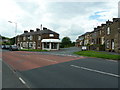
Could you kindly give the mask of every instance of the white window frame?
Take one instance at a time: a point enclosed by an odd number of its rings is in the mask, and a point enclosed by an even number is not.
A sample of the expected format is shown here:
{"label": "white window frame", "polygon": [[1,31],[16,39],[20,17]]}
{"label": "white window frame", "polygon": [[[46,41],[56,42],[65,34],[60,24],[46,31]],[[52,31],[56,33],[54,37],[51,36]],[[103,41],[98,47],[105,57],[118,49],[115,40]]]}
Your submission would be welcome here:
{"label": "white window frame", "polygon": [[110,27],[108,27],[107,29],[107,33],[109,36],[110,32]]}
{"label": "white window frame", "polygon": [[49,34],[49,37],[54,37],[54,34]]}
{"label": "white window frame", "polygon": [[32,34],[31,36],[30,34],[30,40],[34,39],[33,38]]}
{"label": "white window frame", "polygon": [[23,36],[23,40],[25,41],[26,40],[26,36]]}
{"label": "white window frame", "polygon": [[41,36],[38,36],[38,40],[41,40]]}

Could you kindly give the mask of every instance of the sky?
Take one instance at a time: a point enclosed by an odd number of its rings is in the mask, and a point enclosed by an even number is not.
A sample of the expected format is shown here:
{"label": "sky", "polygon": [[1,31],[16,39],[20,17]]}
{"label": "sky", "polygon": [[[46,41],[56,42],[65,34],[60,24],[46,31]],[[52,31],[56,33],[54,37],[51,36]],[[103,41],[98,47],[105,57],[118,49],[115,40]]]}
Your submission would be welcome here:
{"label": "sky", "polygon": [[[120,0],[65,0],[40,0],[1,0],[0,5],[0,33],[3,37],[4,36],[11,38],[15,36],[15,23],[17,23],[17,35],[19,35],[21,34],[26,30],[30,31],[30,29],[36,30],[34,29],[39,28],[42,23],[42,26],[52,30],[60,34],[60,39],[61,39],[66,36],[70,37],[71,40],[74,41],[78,38],[77,37],[87,32],[93,31],[95,27],[104,23],[108,20],[112,20],[112,18],[117,18],[118,16],[118,1]],[[9,23],[8,21],[12,21],[14,23]]]}

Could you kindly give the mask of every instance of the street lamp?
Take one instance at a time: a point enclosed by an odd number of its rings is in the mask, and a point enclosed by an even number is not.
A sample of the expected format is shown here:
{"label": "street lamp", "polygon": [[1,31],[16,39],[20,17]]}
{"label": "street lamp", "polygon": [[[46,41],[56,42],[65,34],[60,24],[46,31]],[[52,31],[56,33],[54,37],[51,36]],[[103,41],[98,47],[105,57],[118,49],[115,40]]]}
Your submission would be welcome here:
{"label": "street lamp", "polygon": [[8,21],[10,23],[14,23],[15,25],[15,45],[17,45],[16,40],[17,28],[17,23],[16,22]]}

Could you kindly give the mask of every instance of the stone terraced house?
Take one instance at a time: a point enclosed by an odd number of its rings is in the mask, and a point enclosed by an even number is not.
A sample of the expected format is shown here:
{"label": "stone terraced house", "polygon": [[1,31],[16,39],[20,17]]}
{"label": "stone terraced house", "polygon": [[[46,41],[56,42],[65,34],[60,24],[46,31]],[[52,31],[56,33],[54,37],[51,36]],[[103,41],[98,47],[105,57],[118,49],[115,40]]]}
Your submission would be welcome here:
{"label": "stone terraced house", "polygon": [[[101,26],[97,26],[97,28],[93,28],[95,29],[91,32],[88,32],[80,36],[79,35],[76,41],[76,46],[78,47],[87,46],[87,49],[90,50],[97,50],[104,51],[115,52],[120,53],[120,18],[113,18],[113,21],[106,21],[106,24],[101,24]],[[82,43],[83,42],[85,43]]]}
{"label": "stone terraced house", "polygon": [[32,30],[31,29],[29,33],[26,29],[23,34],[19,35],[16,37],[17,45],[20,49],[35,49],[50,50],[59,50],[59,42],[60,44],[59,34],[51,30],[44,27],[43,26],[43,30],[41,30],[38,28],[36,28],[36,31]]}

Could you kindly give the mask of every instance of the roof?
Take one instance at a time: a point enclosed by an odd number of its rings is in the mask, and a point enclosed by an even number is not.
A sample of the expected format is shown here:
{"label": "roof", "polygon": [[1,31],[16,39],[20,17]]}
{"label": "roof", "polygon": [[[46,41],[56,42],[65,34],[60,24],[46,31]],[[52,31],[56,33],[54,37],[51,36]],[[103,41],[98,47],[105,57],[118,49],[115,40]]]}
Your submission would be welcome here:
{"label": "roof", "polygon": [[62,42],[58,39],[42,39],[41,43],[42,42]]}
{"label": "roof", "polygon": [[26,35],[30,35],[43,34],[59,34],[49,29],[44,29],[46,30],[43,30],[31,32],[21,34],[22,36]]}

